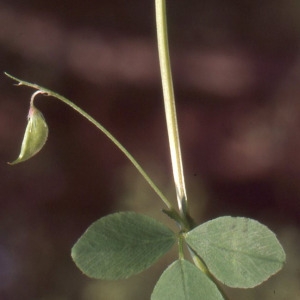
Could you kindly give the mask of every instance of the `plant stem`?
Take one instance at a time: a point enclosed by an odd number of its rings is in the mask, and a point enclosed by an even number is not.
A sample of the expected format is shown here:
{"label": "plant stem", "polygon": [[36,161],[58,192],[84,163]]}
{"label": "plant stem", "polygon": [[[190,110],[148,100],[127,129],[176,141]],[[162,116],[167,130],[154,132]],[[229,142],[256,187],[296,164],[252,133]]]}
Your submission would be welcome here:
{"label": "plant stem", "polygon": [[183,216],[187,216],[188,214],[187,200],[183,169],[182,162],[180,145],[176,113],[175,101],[172,78],[168,42],[168,40],[166,10],[166,4],[165,0],[155,0],[157,34],[160,69],[163,89],[163,93],[165,110],[170,149],[174,180],[176,189],[178,206],[180,211]]}
{"label": "plant stem", "polygon": [[[181,215],[185,222],[185,229],[189,230],[194,227],[194,222],[189,215],[184,177],[180,144],[177,121],[175,102],[169,52],[167,27],[166,6],[166,0],[155,0],[156,18],[157,34],[159,58],[164,100],[165,110],[170,148],[174,179],[176,188],[178,205]],[[214,281],[225,300],[228,300],[228,298],[215,279],[210,273],[203,261],[191,250],[192,257],[196,266],[209,277]],[[183,258],[182,240],[184,238],[180,235],[178,239],[179,247],[179,259]]]}
{"label": "plant stem", "polygon": [[178,247],[179,259],[182,260],[184,259],[184,254],[183,245],[184,239],[182,235],[180,233],[178,236]]}
{"label": "plant stem", "polygon": [[[144,178],[169,209],[170,211],[175,212],[175,210],[171,204],[168,200],[154,183],[140,165],[134,158],[120,142],[106,129],[98,122],[82,109],[66,98],[50,90],[35,84],[30,83],[17,78],[5,72],[5,75],[18,82],[18,86],[24,85],[38,90],[38,92],[35,92],[31,100],[39,93],[45,94],[53,97],[63,102],[72,108],[80,114],[90,122],[104,133],[123,153],[131,162]],[[174,217],[181,223],[182,223],[179,216]]]}

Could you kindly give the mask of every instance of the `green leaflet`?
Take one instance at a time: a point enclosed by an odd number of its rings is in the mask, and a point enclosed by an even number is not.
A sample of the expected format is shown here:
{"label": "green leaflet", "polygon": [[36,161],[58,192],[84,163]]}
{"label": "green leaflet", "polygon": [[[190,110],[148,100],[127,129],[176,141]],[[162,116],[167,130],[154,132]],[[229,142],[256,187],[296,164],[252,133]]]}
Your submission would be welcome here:
{"label": "green leaflet", "polygon": [[166,226],[152,218],[132,212],[113,213],[94,222],[80,238],[73,247],[71,255],[78,268],[87,275],[94,278],[103,279],[118,279],[127,278],[148,268],[170,249],[176,241],[176,235]]}
{"label": "green leaflet", "polygon": [[282,268],[285,261],[285,253],[274,233],[265,226],[254,220],[246,218],[225,216],[207,222],[198,226],[186,234],[186,241],[191,248],[203,259],[209,270],[215,277],[227,286],[241,288],[250,288],[260,284]]}
{"label": "green leaflet", "polygon": [[195,266],[189,262],[185,260],[177,260],[168,267],[163,273],[157,283],[151,296],[151,300],[225,300],[221,293],[211,279],[207,276]]}
{"label": "green leaflet", "polygon": [[42,114],[35,106],[31,103],[28,116],[28,121],[23,140],[20,153],[18,158],[14,161],[8,164],[12,165],[28,160],[40,151],[44,145],[47,139],[48,135],[48,127]]}

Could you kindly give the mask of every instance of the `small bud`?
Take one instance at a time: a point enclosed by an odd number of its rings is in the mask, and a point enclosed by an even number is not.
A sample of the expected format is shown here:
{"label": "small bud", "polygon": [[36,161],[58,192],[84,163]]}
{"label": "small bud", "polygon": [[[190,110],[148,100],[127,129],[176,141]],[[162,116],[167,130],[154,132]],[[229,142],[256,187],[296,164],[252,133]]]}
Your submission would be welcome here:
{"label": "small bud", "polygon": [[30,107],[28,115],[28,121],[23,140],[19,157],[14,161],[8,164],[12,165],[28,160],[40,151],[44,145],[47,139],[48,135],[48,127],[42,114],[33,104],[33,101],[31,101]]}

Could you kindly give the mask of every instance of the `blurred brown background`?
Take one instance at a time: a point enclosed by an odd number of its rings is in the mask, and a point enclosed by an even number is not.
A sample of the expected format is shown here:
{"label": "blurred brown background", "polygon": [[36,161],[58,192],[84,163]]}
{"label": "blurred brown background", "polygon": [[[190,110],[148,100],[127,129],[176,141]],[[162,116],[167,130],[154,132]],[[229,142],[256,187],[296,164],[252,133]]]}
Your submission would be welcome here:
{"label": "blurred brown background", "polygon": [[[171,0],[168,4],[171,55],[187,188],[193,214],[199,223],[221,215],[245,216],[257,219],[275,231],[287,252],[287,263],[283,271],[258,288],[249,290],[227,290],[232,299],[284,299],[293,300],[300,299],[299,225],[300,221],[300,61],[299,51],[300,31],[300,3],[295,0],[229,1],[211,0]],[[31,89],[13,86],[13,82],[2,74],[0,81],[1,96],[0,109],[0,300],[95,300],[148,299],[159,274],[176,256],[171,254],[149,270],[128,280],[112,282],[92,280],[81,274],[70,259],[70,249],[77,239],[92,222],[106,214],[121,210],[135,210],[168,222],[159,210],[164,206],[123,155],[100,133],[77,114],[55,99],[41,96],[37,98],[36,105],[43,112],[50,129],[49,139],[43,151],[32,160],[13,167],[5,163],[17,158],[25,128]],[[175,202],[165,125],[156,44],[154,13],[154,1],[37,1],[0,0],[0,69],[28,81],[37,83],[64,95],[89,112],[116,136],[147,170],[161,189]]]}

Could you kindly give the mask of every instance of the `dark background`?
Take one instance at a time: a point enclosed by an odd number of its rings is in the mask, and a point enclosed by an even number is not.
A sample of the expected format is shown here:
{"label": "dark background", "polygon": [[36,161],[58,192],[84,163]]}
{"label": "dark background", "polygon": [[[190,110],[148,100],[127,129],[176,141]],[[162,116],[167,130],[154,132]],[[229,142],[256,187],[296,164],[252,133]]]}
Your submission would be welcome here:
{"label": "dark background", "polygon": [[[300,299],[299,225],[300,221],[300,69],[299,51],[300,31],[300,3],[295,0],[230,1],[210,0],[168,1],[170,46],[187,190],[193,216],[199,223],[222,215],[245,216],[257,219],[275,231],[287,253],[287,263],[283,271],[258,288],[247,290],[227,290],[232,299],[284,299],[293,300]],[[14,160],[18,155],[26,123],[30,97],[33,91],[26,87],[17,87],[2,73],[0,82],[0,299],[5,300],[95,300],[148,299],[159,274],[176,256],[168,256],[149,270],[128,280],[112,282],[92,280],[81,274],[70,259],[70,249],[77,239],[93,221],[109,213],[122,210],[132,210],[144,213],[167,222],[167,218],[160,213],[163,204],[126,159],[104,136],[76,113],[55,99],[39,96],[35,102],[46,118],[50,131],[48,142],[42,152],[30,161],[11,167],[5,162]],[[25,1],[0,1],[0,73],[5,71],[25,80],[47,87],[71,99],[98,120],[120,140],[144,167],[161,189],[175,202],[164,116],[155,34],[154,1]]]}

